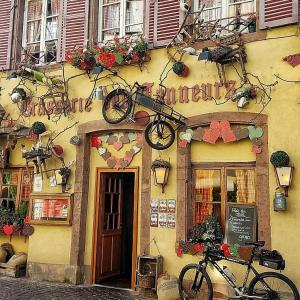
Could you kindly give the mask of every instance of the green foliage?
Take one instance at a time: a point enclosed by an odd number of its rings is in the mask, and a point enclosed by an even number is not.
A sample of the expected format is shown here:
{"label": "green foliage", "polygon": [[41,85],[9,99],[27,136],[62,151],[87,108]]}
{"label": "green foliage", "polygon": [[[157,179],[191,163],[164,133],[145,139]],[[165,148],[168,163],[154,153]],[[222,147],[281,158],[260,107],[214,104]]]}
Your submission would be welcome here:
{"label": "green foliage", "polygon": [[24,220],[26,216],[27,210],[26,203],[23,202],[20,207],[19,210],[14,211],[14,210],[1,207],[0,208],[0,228],[7,224],[17,226],[22,226],[24,222]]}
{"label": "green foliage", "polygon": [[274,167],[285,167],[289,165],[289,157],[287,153],[283,151],[275,151],[271,156],[270,161]]}
{"label": "green foliage", "polygon": [[[223,234],[221,226],[216,217],[217,216],[208,216],[206,220],[203,223],[195,225],[192,229],[190,233],[189,238],[196,240],[199,239],[205,240],[207,239],[213,241],[213,243],[221,243],[223,240]],[[208,247],[210,244],[212,247],[212,243],[208,243]]]}

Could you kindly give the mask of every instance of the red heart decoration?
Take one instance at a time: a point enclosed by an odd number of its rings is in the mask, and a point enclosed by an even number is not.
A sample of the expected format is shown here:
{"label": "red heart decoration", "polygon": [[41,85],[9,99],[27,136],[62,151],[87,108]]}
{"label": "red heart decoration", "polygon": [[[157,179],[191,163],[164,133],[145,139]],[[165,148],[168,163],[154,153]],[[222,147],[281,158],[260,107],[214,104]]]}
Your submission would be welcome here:
{"label": "red heart decoration", "polygon": [[14,230],[14,229],[13,225],[5,225],[4,224],[3,229],[4,234],[9,236],[13,234]]}
{"label": "red heart decoration", "polygon": [[182,257],[183,252],[181,248],[178,246],[176,250],[176,253],[178,257]]}
{"label": "red heart decoration", "polygon": [[92,136],[91,139],[91,147],[99,148],[100,147],[102,142],[100,138],[101,137],[96,136]]}
{"label": "red heart decoration", "polygon": [[114,148],[118,151],[123,147],[123,143],[119,141],[117,143],[116,141],[113,145]]}
{"label": "red heart decoration", "polygon": [[218,129],[207,129],[209,130],[205,130],[203,137],[203,141],[204,141],[211,144],[215,144],[219,137],[220,137],[220,133]]}
{"label": "red heart decoration", "polygon": [[260,146],[253,144],[252,149],[252,151],[256,154],[260,154],[262,152],[262,148]]}
{"label": "red heart decoration", "polygon": [[181,140],[178,142],[178,146],[181,148],[186,148],[188,143],[188,141],[186,140]]}

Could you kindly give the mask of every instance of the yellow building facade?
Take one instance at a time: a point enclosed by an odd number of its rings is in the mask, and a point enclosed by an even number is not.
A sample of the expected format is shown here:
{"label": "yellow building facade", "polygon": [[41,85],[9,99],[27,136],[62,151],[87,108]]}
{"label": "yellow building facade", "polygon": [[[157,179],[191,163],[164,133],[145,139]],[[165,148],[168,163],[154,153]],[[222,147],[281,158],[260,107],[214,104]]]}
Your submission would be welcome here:
{"label": "yellow building facade", "polygon": [[[34,225],[34,234],[28,237],[13,235],[11,239],[1,234],[0,243],[11,242],[17,252],[23,251],[28,254],[27,273],[33,279],[78,283],[97,283],[97,258],[99,254],[97,247],[97,225],[103,213],[99,201],[102,190],[99,186],[101,173],[127,174],[128,185],[134,185],[128,193],[134,194],[130,217],[133,221],[132,264],[134,270],[136,257],[145,250],[147,254],[158,255],[156,245],[150,241],[154,239],[163,258],[163,270],[176,277],[184,265],[198,261],[200,257],[184,254],[181,258],[176,255],[175,246],[179,239],[185,239],[185,231],[189,222],[186,210],[191,200],[183,200],[193,195],[181,195],[187,191],[182,183],[186,178],[181,168],[191,169],[183,162],[187,157],[186,164],[242,163],[251,163],[255,165],[256,178],[263,180],[255,185],[266,184],[256,196],[261,198],[265,202],[258,205],[258,236],[267,239],[271,248],[280,251],[286,261],[285,273],[300,289],[300,275],[298,259],[298,250],[300,246],[300,239],[298,235],[300,206],[299,195],[300,142],[298,137],[300,84],[296,82],[285,82],[275,77],[276,73],[287,80],[298,80],[300,66],[293,68],[282,58],[299,52],[299,39],[297,26],[288,26],[268,31],[264,39],[246,43],[247,62],[246,67],[247,72],[257,76],[264,83],[269,84],[279,81],[273,88],[270,102],[262,111],[262,105],[253,99],[246,108],[238,109],[235,102],[227,101],[221,105],[216,105],[215,101],[204,98],[201,92],[195,93],[195,85],[210,85],[214,97],[220,96],[219,102],[223,102],[228,91],[220,82],[215,64],[196,60],[196,56],[185,55],[183,60],[190,70],[189,76],[182,78],[170,71],[164,83],[170,90],[170,103],[175,109],[187,118],[187,124],[196,127],[197,124],[208,126],[212,120],[227,120],[234,124],[254,125],[264,127],[264,138],[261,153],[255,154],[252,150],[252,142],[248,139],[231,143],[218,141],[215,145],[193,140],[186,148],[178,147],[179,137],[168,150],[160,151],[150,148],[143,140],[144,127],[127,121],[117,125],[110,125],[103,120],[102,111],[102,101],[94,100],[89,108],[85,109],[82,105],[92,89],[92,82],[87,75],[75,78],[70,82],[69,95],[70,99],[74,99],[74,113],[55,122],[48,120],[45,115],[38,115],[38,106],[35,107],[35,115],[19,117],[19,111],[16,104],[12,104],[10,94],[15,85],[13,81],[5,79],[6,74],[2,74],[1,82],[2,92],[0,98],[1,104],[14,120],[29,127],[36,121],[43,121],[48,131],[58,132],[76,122],[75,126],[60,135],[54,142],[63,147],[65,162],[75,160],[68,182],[72,188],[66,192],[73,195],[73,213],[71,225],[40,224]],[[141,137],[143,146],[134,156],[128,167],[117,169],[108,165],[95,147],[91,147],[91,137],[125,132],[139,135],[119,150],[110,145],[104,146],[116,157],[122,157],[136,145],[137,139]],[[287,212],[274,212],[273,201],[277,185],[274,169],[269,160],[272,153],[281,149],[289,154],[294,173],[287,200]],[[148,83],[154,96],[158,87],[160,75],[168,59],[164,48],[151,51],[151,60],[145,64],[142,73],[137,66],[123,66],[117,72],[131,84],[135,82]],[[150,226],[150,207],[151,199],[176,199],[175,228],[155,227]],[[163,194],[160,186],[154,185],[151,170],[151,163],[159,157],[170,162],[171,168],[168,181]],[[17,141],[15,149],[11,151],[9,166],[25,166],[25,161],[22,157],[21,145],[28,149],[33,142],[24,137]],[[50,186],[49,178],[43,177],[41,194],[62,194],[61,186]],[[235,88],[239,86],[240,79],[233,68],[227,67],[226,78],[236,83]],[[66,78],[78,74],[79,70],[66,64]],[[47,162],[48,169],[57,168],[59,162],[51,157]],[[81,138],[81,144],[77,146],[69,144],[70,138],[76,135]],[[219,275],[209,270],[214,283],[225,283]],[[231,266],[234,273],[241,274],[242,267]],[[102,79],[98,84],[103,86],[109,82]],[[188,177],[187,184],[192,184],[192,179]],[[106,260],[105,252],[102,252],[102,259]],[[132,287],[134,284],[134,273],[132,272]],[[242,281],[242,276],[238,276],[238,281]],[[269,226],[262,230],[261,226]]]}

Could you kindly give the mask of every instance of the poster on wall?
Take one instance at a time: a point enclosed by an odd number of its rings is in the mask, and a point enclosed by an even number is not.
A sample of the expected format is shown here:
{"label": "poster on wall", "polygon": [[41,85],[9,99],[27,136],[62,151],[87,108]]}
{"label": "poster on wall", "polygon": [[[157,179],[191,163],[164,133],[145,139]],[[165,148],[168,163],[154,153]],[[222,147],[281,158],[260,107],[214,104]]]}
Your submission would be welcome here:
{"label": "poster on wall", "polygon": [[166,213],[167,211],[167,201],[166,199],[163,199],[159,200],[159,212],[162,213]]}
{"label": "poster on wall", "polygon": [[165,213],[159,213],[159,219],[158,217],[159,227],[162,228],[166,228],[167,226],[167,214]]}
{"label": "poster on wall", "polygon": [[158,211],[159,200],[157,199],[151,199],[151,205],[150,203],[151,213],[157,213]]}
{"label": "poster on wall", "polygon": [[174,199],[169,199],[167,203],[167,209],[168,213],[175,213],[176,209],[176,200]]}
{"label": "poster on wall", "polygon": [[34,192],[41,192],[42,190],[42,185],[43,181],[42,180],[42,176],[39,174],[35,175],[34,176],[33,191]]}
{"label": "poster on wall", "polygon": [[156,213],[151,213],[150,218],[150,226],[153,227],[158,227],[158,214]]}
{"label": "poster on wall", "polygon": [[170,228],[175,228],[175,214],[171,213],[170,213],[168,214],[167,215],[167,227]]}

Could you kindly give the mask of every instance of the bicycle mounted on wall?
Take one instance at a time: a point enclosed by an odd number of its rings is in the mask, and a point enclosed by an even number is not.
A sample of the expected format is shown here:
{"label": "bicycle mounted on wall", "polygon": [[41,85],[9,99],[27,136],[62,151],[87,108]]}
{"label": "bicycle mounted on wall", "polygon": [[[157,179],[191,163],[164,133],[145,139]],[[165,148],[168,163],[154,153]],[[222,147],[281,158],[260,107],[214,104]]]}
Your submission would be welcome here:
{"label": "bicycle mounted on wall", "polygon": [[145,130],[145,138],[148,144],[153,148],[159,150],[163,150],[169,148],[173,143],[175,139],[175,132],[181,127],[186,125],[185,121],[185,117],[176,111],[170,106],[164,103],[164,98],[166,94],[166,87],[162,84],[160,84],[160,92],[155,99],[144,94],[146,87],[141,85],[137,82],[129,89],[118,88],[109,93],[105,98],[103,106],[103,116],[106,121],[111,124],[116,124],[126,119],[133,122],[137,119],[134,116],[135,112],[135,108],[137,105],[141,105],[153,111],[155,113],[150,115],[153,120],[148,124]]}
{"label": "bicycle mounted on wall", "polygon": [[[300,299],[298,290],[294,283],[288,278],[282,274],[274,272],[266,272],[260,273],[252,266],[257,250],[265,245],[265,241],[250,242],[246,242],[245,245],[252,246],[252,252],[249,260],[238,259],[233,257],[228,257],[224,255],[224,251],[207,245],[215,241],[197,239],[189,242],[198,243],[203,243],[207,246],[204,252],[204,259],[197,264],[189,264],[184,267],[180,273],[179,278],[179,292],[181,300],[199,299],[204,300],[213,300],[213,286],[209,275],[206,269],[209,264],[218,271],[234,291],[236,296],[232,296],[227,299],[250,299],[273,300],[285,299],[296,300]],[[261,250],[259,255],[260,259],[260,264],[267,267],[278,270],[283,270],[285,266],[282,256],[276,251]],[[226,266],[222,268],[216,261],[224,260],[247,267],[244,279],[242,286],[237,286],[235,277]],[[255,277],[247,284],[251,270]],[[276,258],[272,257],[272,253]]]}

